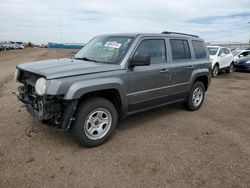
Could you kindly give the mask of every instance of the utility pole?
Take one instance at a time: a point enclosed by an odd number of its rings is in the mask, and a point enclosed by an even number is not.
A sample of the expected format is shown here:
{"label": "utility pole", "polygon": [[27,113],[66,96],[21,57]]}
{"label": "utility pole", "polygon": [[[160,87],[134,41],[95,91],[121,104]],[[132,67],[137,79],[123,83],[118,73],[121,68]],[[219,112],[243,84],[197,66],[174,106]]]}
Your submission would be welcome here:
{"label": "utility pole", "polygon": [[60,35],[61,43],[63,43],[63,36],[62,32],[61,23],[60,16],[58,19],[58,23]]}
{"label": "utility pole", "polygon": [[231,28],[229,35],[229,49],[231,49],[231,40],[232,30]]}
{"label": "utility pole", "polygon": [[[249,34],[249,48],[250,46],[250,32]],[[249,24],[250,24],[250,21],[246,22]]]}

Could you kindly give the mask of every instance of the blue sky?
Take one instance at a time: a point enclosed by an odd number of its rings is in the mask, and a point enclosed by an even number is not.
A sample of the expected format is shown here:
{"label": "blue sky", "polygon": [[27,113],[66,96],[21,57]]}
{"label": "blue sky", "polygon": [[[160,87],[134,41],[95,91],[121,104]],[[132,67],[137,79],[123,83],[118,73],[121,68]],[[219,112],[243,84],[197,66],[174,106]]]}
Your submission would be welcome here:
{"label": "blue sky", "polygon": [[5,40],[32,41],[37,43],[58,42],[86,42],[96,35],[111,33],[138,32],[155,32],[159,33],[164,30],[190,33],[198,35],[207,41],[228,42],[229,40],[239,42],[248,42],[250,35],[250,24],[246,23],[250,21],[250,0],[212,0],[208,1],[192,0],[180,0],[176,1],[158,0],[151,1],[133,0],[94,0],[90,1],[83,0],[79,1],[73,0],[39,0],[0,0],[0,5],[1,9],[0,16],[0,41]]}
{"label": "blue sky", "polygon": [[[249,12],[233,14],[231,15],[216,16],[212,16],[197,18],[189,20],[190,23],[204,24],[208,24],[209,25],[215,23],[217,21],[219,21],[223,19],[228,19],[228,20],[236,18],[248,19],[247,20],[250,18],[250,11]],[[250,9],[250,7],[248,8]]]}

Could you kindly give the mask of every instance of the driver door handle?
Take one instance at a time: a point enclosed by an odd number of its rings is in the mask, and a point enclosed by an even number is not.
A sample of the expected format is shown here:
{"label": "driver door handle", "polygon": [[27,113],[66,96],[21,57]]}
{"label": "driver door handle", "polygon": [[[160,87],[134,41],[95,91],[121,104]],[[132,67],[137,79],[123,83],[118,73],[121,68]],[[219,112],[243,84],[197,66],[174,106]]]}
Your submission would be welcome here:
{"label": "driver door handle", "polygon": [[168,73],[170,71],[167,69],[163,69],[159,72],[162,73]]}

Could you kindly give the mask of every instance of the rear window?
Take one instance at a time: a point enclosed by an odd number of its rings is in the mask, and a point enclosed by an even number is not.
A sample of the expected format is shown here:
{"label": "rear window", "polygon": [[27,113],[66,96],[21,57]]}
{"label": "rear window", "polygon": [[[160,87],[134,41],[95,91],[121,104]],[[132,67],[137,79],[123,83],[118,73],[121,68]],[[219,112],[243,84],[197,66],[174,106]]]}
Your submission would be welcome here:
{"label": "rear window", "polygon": [[194,50],[196,60],[197,59],[202,59],[207,57],[206,50],[204,43],[201,41],[192,41],[192,45]]}
{"label": "rear window", "polygon": [[173,60],[188,59],[192,58],[191,57],[190,50],[188,43],[188,41],[187,40],[175,39],[170,39],[170,43],[172,52],[172,56]]}

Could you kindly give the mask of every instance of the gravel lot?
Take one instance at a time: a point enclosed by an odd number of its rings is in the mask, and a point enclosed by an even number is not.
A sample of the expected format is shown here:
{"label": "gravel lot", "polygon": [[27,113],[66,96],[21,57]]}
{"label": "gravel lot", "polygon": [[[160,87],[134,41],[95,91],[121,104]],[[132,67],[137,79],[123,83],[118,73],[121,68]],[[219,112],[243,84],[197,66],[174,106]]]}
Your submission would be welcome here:
{"label": "gravel lot", "polygon": [[[202,107],[199,111],[193,112],[186,111],[181,104],[174,105],[153,110],[134,115],[121,122],[110,141],[99,147],[92,149],[81,148],[71,136],[70,132],[61,132],[51,127],[43,125],[31,117],[12,94],[17,86],[13,79],[13,74],[16,64],[37,60],[71,56],[75,52],[71,50],[41,49],[26,49],[24,50],[0,52],[0,110],[0,187],[105,187],[243,187],[250,187],[250,73],[242,73],[222,74],[217,78],[213,79]],[[30,133],[31,137],[26,136],[26,129],[32,126],[35,131]]]}

